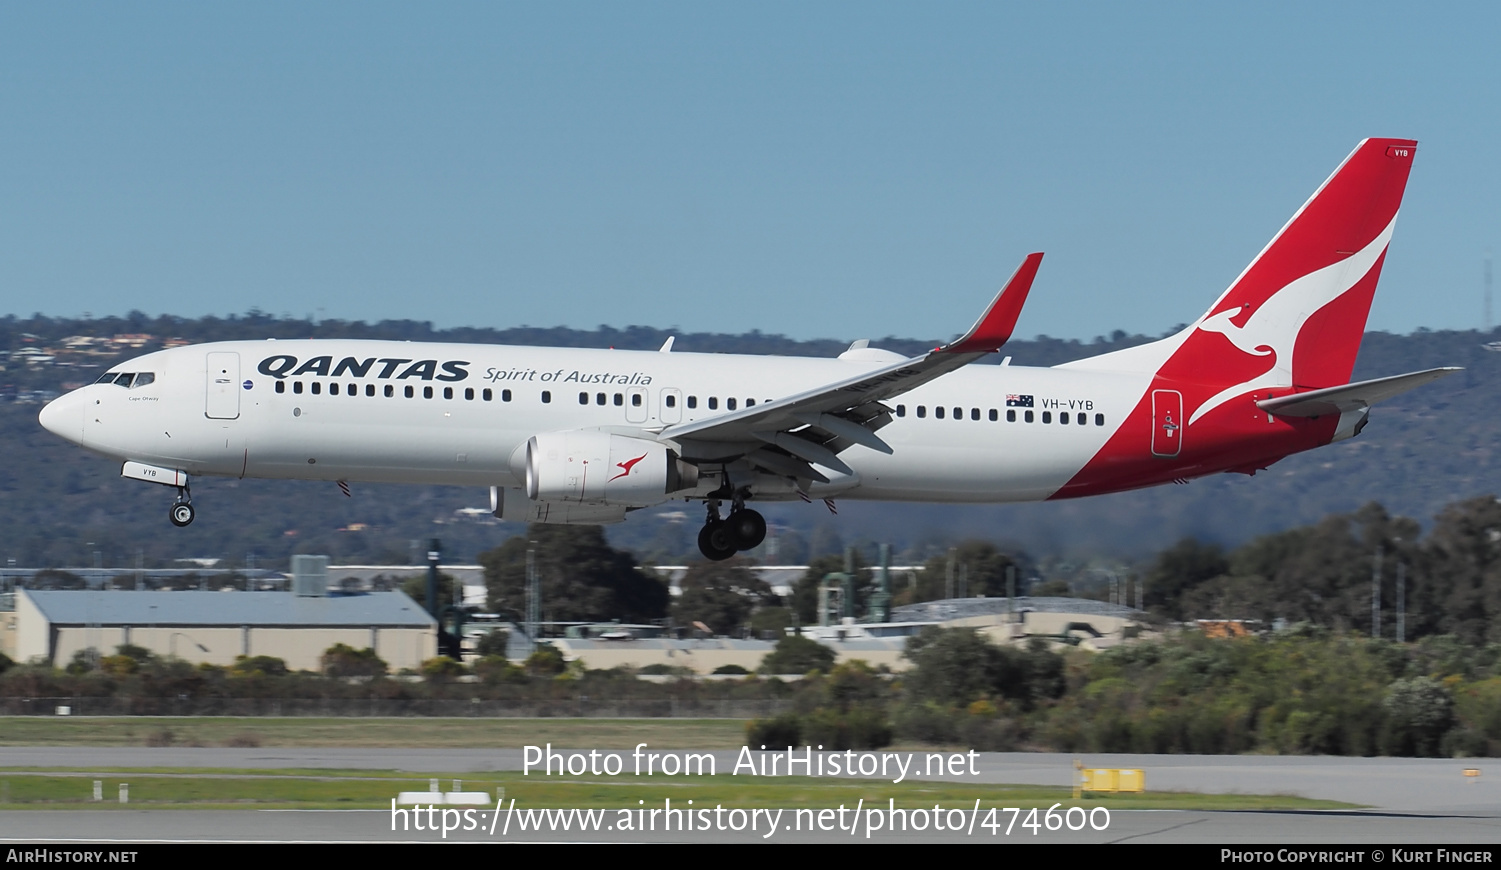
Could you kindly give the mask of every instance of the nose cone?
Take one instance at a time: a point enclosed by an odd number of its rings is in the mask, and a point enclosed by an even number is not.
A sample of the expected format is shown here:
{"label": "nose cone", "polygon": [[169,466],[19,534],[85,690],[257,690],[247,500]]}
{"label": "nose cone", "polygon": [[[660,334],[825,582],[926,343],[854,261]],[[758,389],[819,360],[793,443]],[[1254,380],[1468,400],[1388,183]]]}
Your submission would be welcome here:
{"label": "nose cone", "polygon": [[85,406],[86,400],[75,390],[56,399],[44,406],[39,415],[39,423],[49,431],[69,441],[80,444],[83,442],[83,433]]}

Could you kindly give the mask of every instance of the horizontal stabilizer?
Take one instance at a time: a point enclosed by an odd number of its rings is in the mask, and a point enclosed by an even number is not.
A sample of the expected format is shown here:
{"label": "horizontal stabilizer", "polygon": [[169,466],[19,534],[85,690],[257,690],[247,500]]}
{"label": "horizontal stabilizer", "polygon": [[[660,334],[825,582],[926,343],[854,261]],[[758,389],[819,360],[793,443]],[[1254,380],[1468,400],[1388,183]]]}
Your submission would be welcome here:
{"label": "horizontal stabilizer", "polygon": [[1291,417],[1317,417],[1362,409],[1463,369],[1456,367],[1445,367],[1365,381],[1261,400],[1256,403],[1259,408],[1275,415]]}

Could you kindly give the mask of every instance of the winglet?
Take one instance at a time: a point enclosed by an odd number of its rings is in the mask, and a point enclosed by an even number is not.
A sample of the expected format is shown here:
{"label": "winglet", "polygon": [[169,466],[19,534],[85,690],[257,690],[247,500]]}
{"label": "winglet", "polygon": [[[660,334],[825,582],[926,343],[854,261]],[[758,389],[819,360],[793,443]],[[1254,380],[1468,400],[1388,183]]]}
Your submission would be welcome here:
{"label": "winglet", "polygon": [[942,353],[987,353],[996,351],[1008,341],[1012,334],[1040,265],[1043,254],[1039,252],[1030,254],[999,293],[985,313],[966,334],[957,340],[937,350]]}

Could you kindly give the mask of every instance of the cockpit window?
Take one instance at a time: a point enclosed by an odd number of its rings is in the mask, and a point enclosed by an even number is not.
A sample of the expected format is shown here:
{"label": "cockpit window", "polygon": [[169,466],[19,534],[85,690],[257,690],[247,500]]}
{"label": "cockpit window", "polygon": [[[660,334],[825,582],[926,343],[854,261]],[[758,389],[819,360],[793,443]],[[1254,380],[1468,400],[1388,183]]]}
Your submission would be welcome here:
{"label": "cockpit window", "polygon": [[127,388],[134,388],[152,384],[154,380],[154,373],[149,372],[141,373],[115,373],[111,372],[101,376],[96,382],[101,384],[110,383]]}

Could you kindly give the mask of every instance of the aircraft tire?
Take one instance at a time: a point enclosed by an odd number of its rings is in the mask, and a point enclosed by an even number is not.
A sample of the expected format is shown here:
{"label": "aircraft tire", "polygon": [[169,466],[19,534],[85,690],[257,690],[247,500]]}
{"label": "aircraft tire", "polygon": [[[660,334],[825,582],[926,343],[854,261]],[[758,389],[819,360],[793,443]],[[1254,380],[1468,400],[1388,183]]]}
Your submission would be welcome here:
{"label": "aircraft tire", "polygon": [[767,527],[764,517],[757,511],[746,508],[731,514],[725,522],[731,540],[737,551],[746,551],[760,545],[765,539]]}
{"label": "aircraft tire", "polygon": [[180,527],[185,527],[192,523],[196,513],[190,503],[176,503],[171,508],[169,512],[169,518],[173,525]]}
{"label": "aircraft tire", "polygon": [[729,533],[729,529],[724,521],[715,521],[706,524],[701,530],[698,537],[698,544],[701,552],[704,556],[712,561],[722,561],[731,557],[737,552]]}

